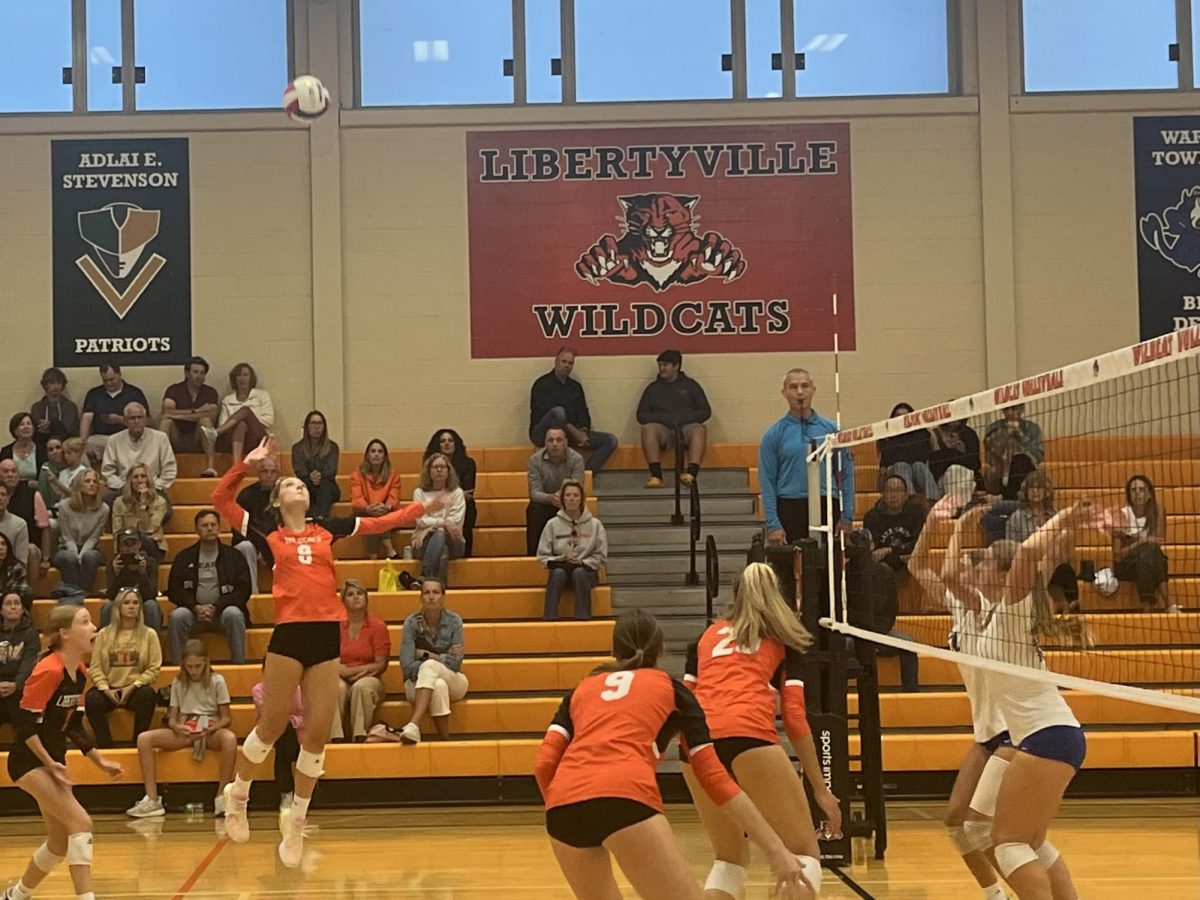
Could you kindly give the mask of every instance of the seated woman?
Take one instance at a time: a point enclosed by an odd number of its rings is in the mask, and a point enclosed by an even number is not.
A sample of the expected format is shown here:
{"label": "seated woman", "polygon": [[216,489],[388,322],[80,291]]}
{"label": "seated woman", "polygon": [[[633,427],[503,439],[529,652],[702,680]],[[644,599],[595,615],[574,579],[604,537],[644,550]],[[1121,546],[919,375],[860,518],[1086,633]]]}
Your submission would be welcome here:
{"label": "seated woman", "polygon": [[148,468],[145,464],[137,463],[129,469],[126,485],[114,502],[112,510],[112,532],[117,534],[127,529],[136,529],[141,537],[141,546],[151,563],[152,582],[157,585],[157,570],[168,549],[163,527],[167,509],[166,499],[154,489]]}
{"label": "seated woman", "polygon": [[1147,476],[1138,474],[1130,478],[1125,488],[1126,506],[1118,513],[1118,520],[1109,528],[1113,543],[1114,573],[1119,580],[1134,582],[1144,611],[1154,611],[1159,602],[1168,612],[1179,613],[1181,607],[1169,600],[1167,595],[1168,561],[1162,547],[1166,534],[1166,511],[1156,501],[1154,484]]}
{"label": "seated woman", "polygon": [[35,441],[36,428],[32,416],[27,412],[18,412],[10,418],[9,430],[14,440],[0,449],[0,460],[13,459],[17,466],[20,477],[33,489],[37,490],[40,470],[46,459],[45,446]]}
{"label": "seated woman", "polygon": [[[466,502],[455,471],[446,456],[437,452],[425,460],[420,482],[413,496],[414,502],[429,506],[429,501],[436,498],[441,507],[436,512],[423,515],[416,521],[411,543],[416,557],[422,560],[421,574],[423,578],[436,578],[444,587],[447,583],[449,560],[462,557],[466,551],[462,529],[465,518]],[[407,584],[412,580],[401,579]]]}
{"label": "seated woman", "polygon": [[473,530],[477,520],[477,508],[474,495],[477,477],[477,467],[475,461],[467,455],[465,444],[457,432],[452,429],[440,429],[430,438],[424,453],[424,460],[439,452],[448,458],[458,478],[459,486],[463,491],[466,501],[466,511],[462,528],[465,546],[464,557],[471,557],[473,549]]}
{"label": "seated woman", "polygon": [[[362,462],[351,474],[350,484],[353,515],[361,517],[376,517],[385,515],[401,506],[401,476],[393,471],[387,446],[381,439],[372,439],[366,446]],[[398,555],[392,543],[392,532],[382,535],[369,535],[365,538],[370,560],[378,559],[381,549],[387,559],[394,559]]]}
{"label": "seated woman", "polygon": [[468,679],[461,672],[464,654],[463,620],[459,615],[445,608],[445,584],[434,578],[426,578],[422,584],[421,609],[405,619],[399,657],[405,680],[405,695],[413,707],[411,719],[400,731],[402,743],[417,744],[421,739],[420,721],[428,710],[440,738],[448,741],[450,733],[449,722],[452,702],[462,699],[468,690]]}
{"label": "seated woman", "polygon": [[0,725],[5,724],[15,725],[18,707],[24,685],[35,665],[41,646],[39,635],[32,625],[30,614],[25,608],[23,599],[19,593],[8,591],[0,591]]}
{"label": "seated woman", "polygon": [[957,476],[968,473],[976,488],[981,489],[983,484],[979,437],[976,431],[963,419],[943,423],[930,430],[932,450],[929,459],[929,468],[942,494],[946,494],[948,485],[957,483]]}
{"label": "seated woman", "polygon": [[1023,417],[1025,404],[1017,404],[1003,409],[1003,417],[987,426],[984,436],[985,466],[984,470],[986,487],[989,493],[1002,496],[1006,500],[1017,499],[1021,485],[1028,474],[1038,470],[1044,459],[1044,448],[1041,427],[1036,423]]}
{"label": "seated woman", "polygon": [[11,543],[7,536],[0,532],[0,596],[15,594],[19,596],[26,612],[32,612],[33,590],[27,579],[25,563],[15,557]]}
{"label": "seated woman", "polygon": [[97,573],[104,559],[98,549],[99,539],[109,518],[109,507],[102,501],[100,475],[93,469],[88,469],[73,480],[70,499],[60,501],[57,507],[58,547],[53,559],[54,565],[58,568],[62,584],[74,589],[62,602],[81,604],[84,596],[92,593]]}
{"label": "seated woman", "polygon": [[137,742],[138,756],[146,791],[145,797],[127,811],[131,817],[142,818],[165,815],[165,810],[157,789],[155,763],[157,750],[170,751],[191,748],[195,761],[202,761],[207,748],[220,752],[220,779],[215,799],[215,816],[224,815],[224,786],[232,781],[237,751],[237,739],[230,727],[230,695],[224,677],[212,671],[207,649],[202,640],[192,639],[186,643],[179,673],[172,683],[167,728],[150,730],[141,734]]}
{"label": "seated woman", "polygon": [[[896,475],[903,479],[908,495],[918,491],[931,503],[940,498],[941,494],[929,466],[932,444],[930,432],[924,428],[880,440],[876,444],[879,461],[879,476],[881,485],[887,475]],[[893,418],[915,411],[909,403],[897,403],[888,417]]]}
{"label": "seated woman", "polygon": [[326,418],[320,411],[314,410],[307,414],[303,428],[303,437],[292,446],[291,455],[293,471],[308,489],[310,500],[308,515],[313,518],[328,518],[331,514],[332,505],[340,500],[341,496],[337,480],[340,451],[337,443],[331,440],[328,435]]}
{"label": "seated woman", "polygon": [[[1035,471],[1024,476],[1017,497],[1019,506],[1008,518],[1005,528],[1005,538],[1018,543],[1023,542],[1034,534],[1057,513],[1054,503],[1054,494],[1052,482],[1046,474],[1040,471]],[[1049,593],[1060,608],[1078,602],[1077,575],[1069,559],[1064,558],[1058,561],[1049,582]],[[1073,548],[1068,548],[1067,553],[1073,552]]]}
{"label": "seated woman", "polygon": [[97,633],[88,672],[94,686],[85,697],[86,716],[100,748],[111,748],[113,743],[107,715],[116,708],[129,708],[134,714],[132,740],[136,743],[140,735],[150,727],[157,701],[155,686],[162,664],[161,647],[157,632],[143,623],[142,598],[136,589],[126,588],[118,593],[115,601],[116,613],[111,622]]}
{"label": "seated woman", "polygon": [[235,365],[229,374],[230,392],[222,400],[216,429],[204,429],[211,441],[216,439],[218,450],[231,450],[234,461],[239,461],[244,457],[244,446],[256,447],[269,433],[273,425],[275,413],[272,399],[266,391],[258,388],[256,372],[249,363],[242,362]]}
{"label": "seated woman", "polygon": [[339,705],[332,722],[330,740],[341,741],[348,735],[356,742],[363,742],[373,724],[380,703],[386,692],[381,678],[387,667],[390,648],[388,629],[384,621],[368,614],[368,590],[360,580],[347,579],[340,594],[347,613],[347,620],[341,623]]}
{"label": "seated woman", "polygon": [[603,524],[587,510],[584,488],[581,482],[567,479],[559,489],[560,510],[544,527],[538,547],[538,562],[550,570],[545,594],[544,621],[558,620],[559,603],[562,591],[569,584],[573,587],[575,602],[575,618],[579,620],[591,619],[591,591],[598,581],[599,571],[607,562],[607,537]]}

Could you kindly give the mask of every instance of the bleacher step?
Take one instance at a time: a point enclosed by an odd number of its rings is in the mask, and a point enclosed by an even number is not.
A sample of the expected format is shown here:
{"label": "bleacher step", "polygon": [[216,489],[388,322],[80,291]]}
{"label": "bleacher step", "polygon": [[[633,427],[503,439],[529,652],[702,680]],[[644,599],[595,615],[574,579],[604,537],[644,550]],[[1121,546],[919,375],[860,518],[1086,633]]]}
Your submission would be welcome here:
{"label": "bleacher step", "polygon": [[[605,522],[621,520],[632,522],[668,522],[674,509],[673,493],[661,491],[648,491],[638,494],[609,494],[599,500],[599,517]],[[749,517],[754,516],[755,498],[748,493],[731,493],[709,494],[702,497],[702,508],[706,519],[710,514]],[[682,506],[686,517],[687,503],[686,498]]]}
{"label": "bleacher step", "polygon": [[[689,546],[690,530],[688,525],[678,526],[656,523],[640,523],[636,524],[621,522],[611,525],[606,522],[610,553],[632,548],[669,546],[678,549],[685,549]],[[720,547],[743,544],[748,545],[752,535],[759,530],[758,524],[752,520],[744,520],[740,522],[711,524],[705,520],[702,524],[701,544],[710,534]]]}
{"label": "bleacher step", "polygon": [[[610,471],[602,472],[594,476],[594,491],[597,496],[602,497],[614,493],[630,493],[650,490],[643,487],[649,475],[646,470],[640,471]],[[698,481],[702,499],[710,492],[719,492],[748,490],[748,469],[703,469]],[[653,489],[657,494],[665,490],[673,496],[675,476],[673,471],[664,471],[664,489]]]}

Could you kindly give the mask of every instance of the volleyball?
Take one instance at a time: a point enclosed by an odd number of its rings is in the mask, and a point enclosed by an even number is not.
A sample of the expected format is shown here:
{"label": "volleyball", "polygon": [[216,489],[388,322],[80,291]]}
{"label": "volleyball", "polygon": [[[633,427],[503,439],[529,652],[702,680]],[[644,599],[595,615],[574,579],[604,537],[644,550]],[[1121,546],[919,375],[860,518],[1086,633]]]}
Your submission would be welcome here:
{"label": "volleyball", "polygon": [[283,96],[283,105],[286,112],[293,120],[308,123],[323,115],[328,109],[330,94],[319,79],[311,75],[301,75],[292,81],[285,90]]}

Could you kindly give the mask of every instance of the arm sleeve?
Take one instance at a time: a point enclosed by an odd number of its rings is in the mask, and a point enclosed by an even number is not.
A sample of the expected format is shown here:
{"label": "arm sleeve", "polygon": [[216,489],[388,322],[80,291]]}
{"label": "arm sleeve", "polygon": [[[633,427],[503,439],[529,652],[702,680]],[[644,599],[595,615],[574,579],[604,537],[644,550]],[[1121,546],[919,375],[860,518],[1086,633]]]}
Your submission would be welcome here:
{"label": "arm sleeve", "polygon": [[96,749],[96,745],[91,736],[87,731],[84,725],[84,716],[81,708],[73,713],[68,719],[64,732],[67,737],[80,753],[86,756]]}
{"label": "arm sleeve", "polygon": [[62,680],[61,668],[47,665],[35,668],[27,680],[22,692],[14,722],[18,742],[23,743],[36,734],[42,721],[42,715]]}
{"label": "arm sleeve", "polygon": [[461,528],[465,521],[466,511],[466,498],[461,488],[452,493],[443,512],[444,521],[450,521]]}
{"label": "arm sleeve", "polygon": [[594,571],[598,571],[606,564],[608,551],[607,534],[603,524],[597,519],[593,519],[597,534],[591,553],[582,560],[583,564]]}
{"label": "arm sleeve", "polygon": [[472,491],[476,488],[477,476],[477,466],[475,461],[471,458],[467,457],[464,462],[464,469],[460,479],[460,486],[465,491]]}
{"label": "arm sleeve", "polygon": [[160,491],[165,490],[173,484],[177,477],[177,460],[168,440],[164,434],[161,439],[159,454],[159,470],[154,482],[156,489]]}
{"label": "arm sleeve", "polygon": [[[415,523],[425,513],[425,507],[419,503],[414,503],[399,508],[380,517],[368,518],[354,518],[332,519],[329,523],[341,523],[340,527],[344,529],[349,522],[349,530],[342,533],[330,527],[331,533],[340,536],[347,536],[358,533],[367,535],[380,534]],[[465,501],[462,508],[465,510]]]}
{"label": "arm sleeve", "polygon": [[221,516],[231,524],[232,528],[244,534],[248,534],[249,524],[249,513],[236,502],[236,492],[249,468],[245,461],[239,461],[232,466],[219,481],[212,495],[213,506]]}
{"label": "arm sleeve", "polygon": [[356,469],[351,473],[350,480],[350,485],[351,503],[352,509],[355,513],[366,508],[367,504],[363,488],[365,477],[360,470]]}
{"label": "arm sleeve", "polygon": [[712,411],[705,392],[702,387],[698,382],[693,381],[694,390],[693,403],[694,401],[693,422],[704,423],[712,416]]}
{"label": "arm sleeve", "polygon": [[111,512],[111,527],[114,535],[118,533],[126,527],[137,527],[136,521],[132,521],[133,516],[127,516],[125,512],[126,504],[124,497],[120,496],[114,500]]}
{"label": "arm sleeve", "polygon": [[389,483],[386,504],[389,508],[394,510],[401,505],[402,491],[402,485],[400,475],[392,473]]}
{"label": "arm sleeve", "polygon": [[698,682],[698,654],[699,638],[688,643],[685,653],[685,667],[683,681],[685,685],[691,688]]}
{"label": "arm sleeve", "polygon": [[580,427],[589,431],[591,430],[591,422],[590,411],[587,404],[586,395],[581,384],[578,389],[578,395],[580,411]]}
{"label": "arm sleeve", "polygon": [[89,531],[85,536],[80,548],[80,553],[95,549],[99,541],[109,517],[109,510],[106,504],[101,503],[102,514],[94,516],[91,522],[91,527]]}
{"label": "arm sleeve", "polygon": [[554,553],[554,542],[553,537],[554,519],[550,519],[544,526],[539,540],[537,552],[537,559],[540,565],[544,567],[553,559],[559,558]]}
{"label": "arm sleeve", "polygon": [[573,736],[573,726],[570,713],[570,708],[573,692],[565,697],[550,724],[538,753],[534,768],[535,776],[540,790],[544,798],[558,766]]}
{"label": "arm sleeve", "polygon": [[582,455],[572,450],[568,450],[569,454],[570,468],[570,478],[577,481],[583,482],[585,478],[585,469]]}
{"label": "arm sleeve", "polygon": [[530,501],[537,503],[549,504],[549,494],[544,491],[542,473],[535,457],[531,457],[528,463],[527,474]]}
{"label": "arm sleeve", "polygon": [[123,484],[118,474],[118,468],[115,450],[115,441],[110,440],[106,443],[102,458],[101,469],[101,476],[109,488],[116,490],[121,490]]}
{"label": "arm sleeve", "polygon": [[265,428],[270,429],[273,425],[275,416],[275,412],[272,399],[266,391],[255,389],[255,395],[258,403],[251,407],[261,425]]}
{"label": "arm sleeve", "polygon": [[702,709],[689,688],[672,678],[676,707],[683,739],[693,771],[704,790],[717,805],[722,805],[740,793],[740,789],[735,783],[717,757]]}
{"label": "arm sleeve", "polygon": [[302,446],[301,442],[296,442],[291,449],[291,462],[294,475],[303,480],[307,481],[310,470],[309,462],[302,452]]}
{"label": "arm sleeve", "polygon": [[778,476],[778,465],[776,445],[777,439],[773,427],[764,434],[759,450],[759,477],[765,523],[768,531],[783,529],[778,513],[776,480]]}
{"label": "arm sleeve", "polygon": [[89,674],[92,680],[94,687],[102,692],[109,689],[108,668],[109,650],[108,645],[110,639],[106,629],[101,629],[96,635],[89,667]]}
{"label": "arm sleeve", "polygon": [[[442,663],[448,668],[455,672],[460,672],[464,657],[462,653],[453,654],[446,652],[443,656]],[[463,622],[459,621],[454,624],[451,635],[451,645],[464,646],[464,633],[462,623]]]}
{"label": "arm sleeve", "polygon": [[782,703],[782,716],[786,733],[794,745],[798,739],[811,734],[806,711],[803,656],[790,646],[785,653],[785,658],[781,666],[780,691]]}
{"label": "arm sleeve", "polygon": [[320,470],[324,479],[335,480],[338,474],[339,469],[340,449],[336,443],[333,443],[330,451],[325,457]]}
{"label": "arm sleeve", "polygon": [[14,680],[18,695],[22,692],[33,670],[40,648],[40,643],[35,632],[31,629],[23,643],[22,652]]}
{"label": "arm sleeve", "polygon": [[161,671],[162,661],[161,643],[156,633],[152,631],[146,635],[145,647],[144,668],[134,681],[136,686],[153,686],[156,682]]}
{"label": "arm sleeve", "polygon": [[644,389],[643,393],[640,397],[636,413],[636,419],[639,424],[647,424],[651,422],[650,416],[652,412],[650,400],[650,391],[651,385]]}

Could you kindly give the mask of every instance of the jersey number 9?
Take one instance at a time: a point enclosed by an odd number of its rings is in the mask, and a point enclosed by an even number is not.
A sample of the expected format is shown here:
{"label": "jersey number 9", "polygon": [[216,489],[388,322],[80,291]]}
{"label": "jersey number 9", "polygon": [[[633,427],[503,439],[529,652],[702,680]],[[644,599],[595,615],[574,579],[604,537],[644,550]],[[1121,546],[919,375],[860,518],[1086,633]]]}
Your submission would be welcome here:
{"label": "jersey number 9", "polygon": [[635,671],[619,671],[610,673],[604,680],[604,684],[610,688],[600,693],[600,698],[605,701],[614,701],[625,697],[631,689],[635,675]]}

